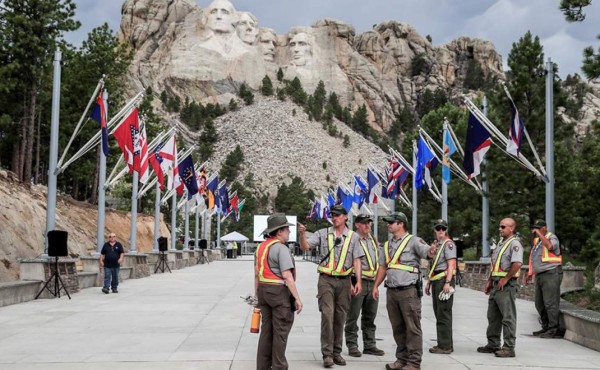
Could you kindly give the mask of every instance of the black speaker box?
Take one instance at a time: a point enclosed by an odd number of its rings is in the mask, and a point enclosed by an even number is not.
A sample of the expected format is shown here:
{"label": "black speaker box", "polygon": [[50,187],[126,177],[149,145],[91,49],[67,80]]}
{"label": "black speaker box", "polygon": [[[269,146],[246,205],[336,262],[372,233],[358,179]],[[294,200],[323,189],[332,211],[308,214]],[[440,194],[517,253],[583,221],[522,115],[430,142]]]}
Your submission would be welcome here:
{"label": "black speaker box", "polygon": [[67,247],[68,232],[59,230],[53,230],[48,232],[47,236],[48,238],[48,255],[51,257],[64,257],[68,256],[68,245]]}
{"label": "black speaker box", "polygon": [[157,239],[159,250],[159,251],[164,252],[166,252],[168,249],[168,239],[165,237],[160,237]]}
{"label": "black speaker box", "polygon": [[202,249],[207,249],[208,243],[207,245],[207,240],[205,239],[201,239],[199,242],[199,248]]}

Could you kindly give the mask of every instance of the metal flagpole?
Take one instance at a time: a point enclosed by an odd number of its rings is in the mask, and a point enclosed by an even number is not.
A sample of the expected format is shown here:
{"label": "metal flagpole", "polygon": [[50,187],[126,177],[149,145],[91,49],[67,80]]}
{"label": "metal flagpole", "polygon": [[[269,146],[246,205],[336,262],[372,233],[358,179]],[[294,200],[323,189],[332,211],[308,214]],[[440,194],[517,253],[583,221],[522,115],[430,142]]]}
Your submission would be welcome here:
{"label": "metal flagpole", "polygon": [[138,190],[139,174],[137,171],[133,171],[132,189],[131,212],[131,217],[130,240],[130,248],[129,253],[136,253],[137,251],[136,241],[137,221],[137,203],[138,201],[137,196]]}
{"label": "metal flagpole", "polygon": [[200,205],[198,202],[198,194],[196,194],[195,197],[196,204],[195,211],[195,234],[194,249],[197,250],[199,249],[199,240],[198,242],[199,236],[199,211]]}
{"label": "metal flagpole", "polygon": [[548,58],[546,66],[546,131],[545,138],[546,172],[547,178],[545,200],[545,216],[548,227],[548,230],[555,231],[555,196],[554,149],[554,138],[553,85],[554,80],[553,69],[553,64],[550,58]]}
{"label": "metal flagpole", "polygon": [[171,202],[172,211],[171,214],[171,250],[174,251],[176,250],[176,223],[177,201],[177,194],[176,192],[172,195]]}
{"label": "metal flagpole", "polygon": [[413,186],[412,201],[413,205],[412,220],[412,234],[415,235],[417,234],[417,227],[418,209],[417,196],[416,179],[417,157],[417,142],[413,140],[413,168],[415,169],[415,173],[413,173]]}
{"label": "metal flagpole", "polygon": [[[442,212],[441,219],[448,221],[448,185],[444,179],[442,179]],[[442,162],[446,151],[444,140],[448,131],[448,122],[447,118],[444,118],[443,126],[442,141],[442,151],[443,149],[442,158]],[[444,166],[444,163],[441,165]]]}
{"label": "metal flagpole", "polygon": [[217,207],[216,211],[217,219],[217,240],[216,238],[217,245],[216,243],[217,248],[219,248],[221,243],[220,236],[221,227],[220,216],[220,211],[218,207]]}
{"label": "metal flagpole", "polygon": [[[44,256],[47,257],[48,249],[48,241],[47,236],[48,232],[55,229],[56,205],[57,181],[57,176],[56,172],[58,157],[59,114],[60,112],[60,97],[61,75],[61,51],[57,49],[54,56],[53,92],[52,97],[51,129],[49,155],[48,183],[47,204],[47,208],[46,231],[44,237],[45,243]],[[29,181],[29,179],[24,180]]]}
{"label": "metal flagpole", "polygon": [[[97,208],[98,214],[97,221],[97,252],[100,253],[104,244],[105,220],[105,197],[106,191],[105,187],[106,177],[106,157],[101,143],[100,147],[100,151],[98,191],[98,204]],[[106,89],[104,89],[103,96],[105,111],[105,117],[108,117],[108,94]]]}
{"label": "metal flagpole", "polygon": [[153,250],[158,253],[158,239],[160,235],[159,225],[160,213],[160,208],[161,192],[160,183],[156,182],[155,206],[154,218],[154,231]]}
{"label": "metal flagpole", "polygon": [[378,203],[375,203],[374,206],[373,210],[374,216],[373,222],[375,239],[379,240],[378,239]]}
{"label": "metal flagpole", "polygon": [[184,228],[185,232],[184,237],[184,245],[183,249],[185,250],[189,250],[189,205],[188,194],[188,190],[186,190],[185,197],[186,201],[185,202],[185,224]]}
{"label": "metal flagpole", "polygon": [[[489,232],[490,214],[488,193],[489,191],[489,186],[485,170],[486,162],[485,158],[482,163],[481,177],[482,179],[482,258],[490,258]],[[482,101],[483,105],[483,113],[487,118],[488,112],[488,101],[486,96],[484,96]]]}
{"label": "metal flagpole", "polygon": [[202,239],[208,240],[207,239],[207,233],[208,217],[208,209],[207,209],[203,212],[202,229]]}

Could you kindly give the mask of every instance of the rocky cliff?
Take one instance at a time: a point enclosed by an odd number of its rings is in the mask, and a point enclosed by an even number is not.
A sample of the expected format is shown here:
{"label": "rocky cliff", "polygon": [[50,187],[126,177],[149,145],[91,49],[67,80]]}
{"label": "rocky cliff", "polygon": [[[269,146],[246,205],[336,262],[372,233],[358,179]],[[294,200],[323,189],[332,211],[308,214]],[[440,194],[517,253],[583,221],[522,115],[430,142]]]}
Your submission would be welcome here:
{"label": "rocky cliff", "polygon": [[[18,280],[19,268],[18,260],[39,257],[44,251],[44,233],[46,226],[46,187],[37,185],[29,187],[18,182],[13,178],[12,173],[0,170],[0,263],[0,282]],[[68,242],[70,256],[91,255],[96,251],[96,232],[97,210],[95,206],[68,198],[59,196],[57,204],[56,229],[69,231]],[[107,209],[106,216],[106,232],[115,232],[119,241],[129,250],[130,214],[123,212]],[[138,216],[137,239],[138,252],[152,251],[154,224],[154,217],[141,214]],[[169,230],[161,219],[161,235],[170,235]]]}
{"label": "rocky cliff", "polygon": [[[246,12],[237,12],[233,4],[226,0],[216,0],[204,10],[191,0],[126,0],[123,5],[119,37],[136,51],[130,81],[138,89],[150,86],[157,92],[166,91],[174,95],[199,101],[227,104],[243,81],[256,90],[265,74],[274,79],[279,67],[287,80],[297,76],[310,94],[321,79],[329,91],[335,91],[344,105],[355,109],[363,104],[368,108],[369,118],[375,129],[387,129],[399,110],[406,105],[415,106],[423,89],[444,88],[452,95],[462,87],[468,64],[472,61],[478,64],[486,77],[504,78],[501,58],[489,41],[463,37],[444,45],[434,46],[411,26],[393,21],[381,23],[369,31],[357,36],[353,25],[330,19],[318,21],[309,27],[295,27],[285,34],[279,35],[262,25],[254,15]],[[428,73],[412,72],[412,62],[417,55],[423,62]]]}

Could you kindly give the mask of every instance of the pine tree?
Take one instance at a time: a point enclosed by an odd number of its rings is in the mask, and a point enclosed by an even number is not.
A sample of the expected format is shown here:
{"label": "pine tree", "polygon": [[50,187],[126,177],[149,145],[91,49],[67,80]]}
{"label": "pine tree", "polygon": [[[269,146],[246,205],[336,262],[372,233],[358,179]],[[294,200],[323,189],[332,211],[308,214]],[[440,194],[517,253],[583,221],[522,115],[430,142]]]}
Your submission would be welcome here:
{"label": "pine tree", "polygon": [[254,97],[253,93],[250,91],[245,82],[241,84],[238,92],[238,96],[244,101],[246,105],[250,105],[253,103]]}
{"label": "pine tree", "polygon": [[284,77],[284,72],[283,74],[282,68],[279,68],[277,72],[277,79],[280,83],[282,82]]}
{"label": "pine tree", "polygon": [[219,180],[225,180],[229,183],[236,179],[240,172],[242,165],[244,161],[244,157],[243,152],[241,148],[238,143],[233,151],[228,154],[225,160],[222,165],[219,175]]}
{"label": "pine tree", "polygon": [[208,119],[205,124],[205,126],[199,140],[199,148],[200,160],[203,161],[209,160],[214,152],[214,146],[218,139],[218,134],[215,126],[212,120]]}
{"label": "pine tree", "polygon": [[273,85],[271,80],[268,75],[265,75],[265,76],[262,81],[261,89],[261,93],[265,96],[271,96],[274,94]]}
{"label": "pine tree", "polygon": [[228,106],[230,111],[237,111],[238,109],[238,105],[234,98],[231,98]]}
{"label": "pine tree", "polygon": [[352,128],[366,137],[370,134],[371,129],[368,122],[368,116],[366,106],[363,104],[355,113],[352,119]]}

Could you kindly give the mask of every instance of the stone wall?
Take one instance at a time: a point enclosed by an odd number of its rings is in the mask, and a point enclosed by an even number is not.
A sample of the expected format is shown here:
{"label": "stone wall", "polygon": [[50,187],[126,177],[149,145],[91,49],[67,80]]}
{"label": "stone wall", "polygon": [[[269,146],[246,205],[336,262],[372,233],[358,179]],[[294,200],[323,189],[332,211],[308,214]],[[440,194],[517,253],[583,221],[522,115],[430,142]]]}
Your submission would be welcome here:
{"label": "stone wall", "polygon": [[[78,292],[80,290],[76,264],[77,260],[69,258],[59,258],[58,262],[55,266],[55,260],[52,258],[46,259],[24,260],[20,261],[20,275],[22,280],[37,281],[48,281],[57,267],[58,273],[63,287],[71,294]],[[53,294],[49,293],[55,291],[55,280],[53,277],[49,282],[46,289],[41,293],[40,298],[54,298]],[[64,288],[58,292],[62,295],[66,295]]]}

